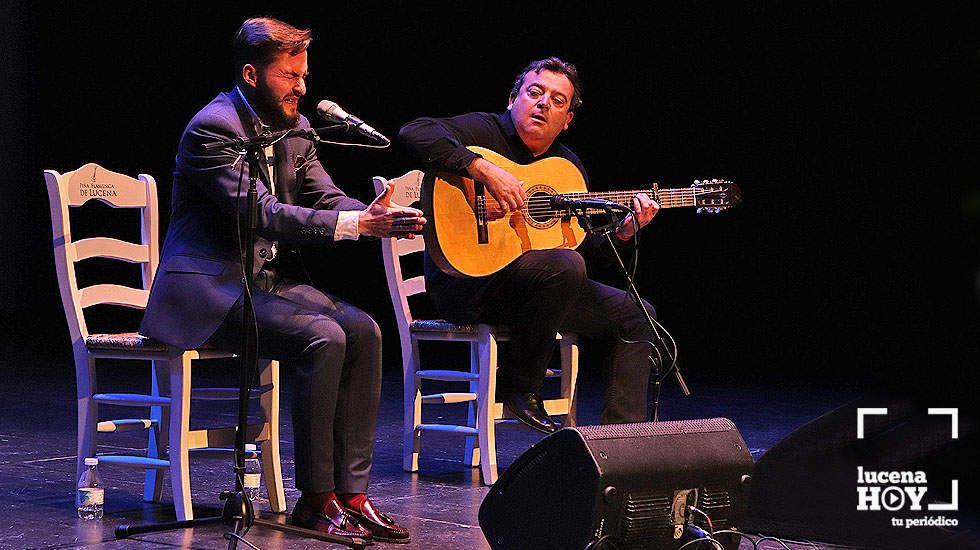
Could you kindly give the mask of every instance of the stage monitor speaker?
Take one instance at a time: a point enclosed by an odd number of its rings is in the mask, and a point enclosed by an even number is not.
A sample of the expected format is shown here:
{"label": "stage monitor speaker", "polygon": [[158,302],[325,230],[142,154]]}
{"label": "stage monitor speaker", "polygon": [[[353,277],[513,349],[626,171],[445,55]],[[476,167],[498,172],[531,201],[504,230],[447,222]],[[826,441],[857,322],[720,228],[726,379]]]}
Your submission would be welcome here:
{"label": "stage monitor speaker", "polygon": [[[736,528],[745,510],[747,483],[754,464],[748,449],[733,423],[725,418],[705,419],[566,428],[547,436],[520,456],[500,476],[482,502],[478,520],[491,547],[496,550],[547,549],[619,549],[675,548],[692,539],[692,524],[707,532],[709,523],[688,507],[692,505],[709,515],[714,531]],[[738,547],[738,535],[722,540],[726,548]],[[702,548],[697,543],[687,548]]]}

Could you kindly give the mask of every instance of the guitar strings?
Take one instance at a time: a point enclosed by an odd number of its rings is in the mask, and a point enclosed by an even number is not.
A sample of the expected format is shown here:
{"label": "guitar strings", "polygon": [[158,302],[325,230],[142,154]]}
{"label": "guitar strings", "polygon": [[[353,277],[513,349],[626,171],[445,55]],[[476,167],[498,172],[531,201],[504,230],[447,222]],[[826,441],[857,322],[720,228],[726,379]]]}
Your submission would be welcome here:
{"label": "guitar strings", "polygon": [[[660,206],[668,208],[674,207],[695,206],[697,195],[712,192],[704,190],[682,188],[678,189],[661,189],[656,195]],[[533,196],[527,199],[522,210],[525,214],[536,217],[556,217],[566,209],[556,209],[551,206],[551,195],[546,196]],[[631,201],[636,194],[649,191],[635,191],[623,192],[612,191],[608,192],[582,193],[570,193],[564,195],[571,198],[587,196],[617,202]],[[487,214],[498,214],[502,212],[497,201],[491,196],[486,196]],[[589,211],[603,212],[599,209],[588,209]]]}

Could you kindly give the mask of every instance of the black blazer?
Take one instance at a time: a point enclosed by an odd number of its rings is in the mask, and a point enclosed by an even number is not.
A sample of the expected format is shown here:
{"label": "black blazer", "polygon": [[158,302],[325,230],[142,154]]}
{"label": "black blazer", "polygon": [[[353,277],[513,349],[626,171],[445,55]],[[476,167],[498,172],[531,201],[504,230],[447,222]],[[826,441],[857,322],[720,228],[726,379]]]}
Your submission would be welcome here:
{"label": "black blazer", "polygon": [[[160,262],[140,329],[141,333],[182,349],[197,348],[214,333],[242,293],[242,260],[237,242],[236,212],[243,228],[247,222],[245,194],[248,186],[248,168],[244,160],[237,162],[238,151],[231,147],[208,152],[203,145],[217,140],[255,135],[254,122],[235,89],[218,96],[194,116],[185,129],[179,144],[173,183],[171,216]],[[263,165],[257,185],[258,212],[255,244],[251,252],[254,259],[254,273],[263,265],[272,241],[297,244],[332,244],[339,210],[364,210],[365,204],[348,196],[335,185],[318,160],[314,145],[306,139],[292,138],[275,144],[275,188],[279,197],[270,193],[268,169]],[[308,120],[301,115],[300,126],[310,128]],[[241,200],[237,199],[241,173]]]}

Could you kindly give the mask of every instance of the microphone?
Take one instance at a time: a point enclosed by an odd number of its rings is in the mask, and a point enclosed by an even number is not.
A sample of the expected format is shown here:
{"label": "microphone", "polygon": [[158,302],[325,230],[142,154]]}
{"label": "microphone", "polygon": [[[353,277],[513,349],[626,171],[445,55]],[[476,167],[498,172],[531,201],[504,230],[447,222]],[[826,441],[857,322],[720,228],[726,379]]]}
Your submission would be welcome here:
{"label": "microphone", "polygon": [[316,108],[318,114],[327,121],[332,122],[338,122],[349,125],[362,134],[373,139],[386,143],[390,143],[389,139],[363,121],[345,111],[335,102],[326,99],[319,102]]}
{"label": "microphone", "polygon": [[573,199],[561,194],[550,196],[550,208],[559,210],[600,209],[611,211],[630,212],[631,209],[619,203],[603,199],[590,198],[580,199]]}

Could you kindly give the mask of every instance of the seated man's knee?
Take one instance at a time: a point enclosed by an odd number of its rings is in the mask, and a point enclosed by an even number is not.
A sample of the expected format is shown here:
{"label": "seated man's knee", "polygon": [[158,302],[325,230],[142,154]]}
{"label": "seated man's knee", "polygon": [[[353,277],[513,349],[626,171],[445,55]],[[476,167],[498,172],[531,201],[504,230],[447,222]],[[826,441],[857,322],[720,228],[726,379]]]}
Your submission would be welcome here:
{"label": "seated man's knee", "polygon": [[586,264],[584,259],[577,251],[566,249],[553,249],[545,251],[539,261],[548,267],[548,271],[556,278],[561,280],[565,284],[569,285],[569,290],[573,290],[577,286],[582,284],[586,279]]}
{"label": "seated man's knee", "polygon": [[361,314],[355,317],[354,322],[347,327],[348,339],[361,345],[379,345],[382,337],[380,328],[374,319],[362,311]]}
{"label": "seated man's knee", "polygon": [[344,330],[331,318],[327,316],[319,316],[312,319],[304,328],[303,332],[306,336],[308,343],[306,349],[307,352],[314,352],[319,351],[343,353],[347,344],[347,336]]}

